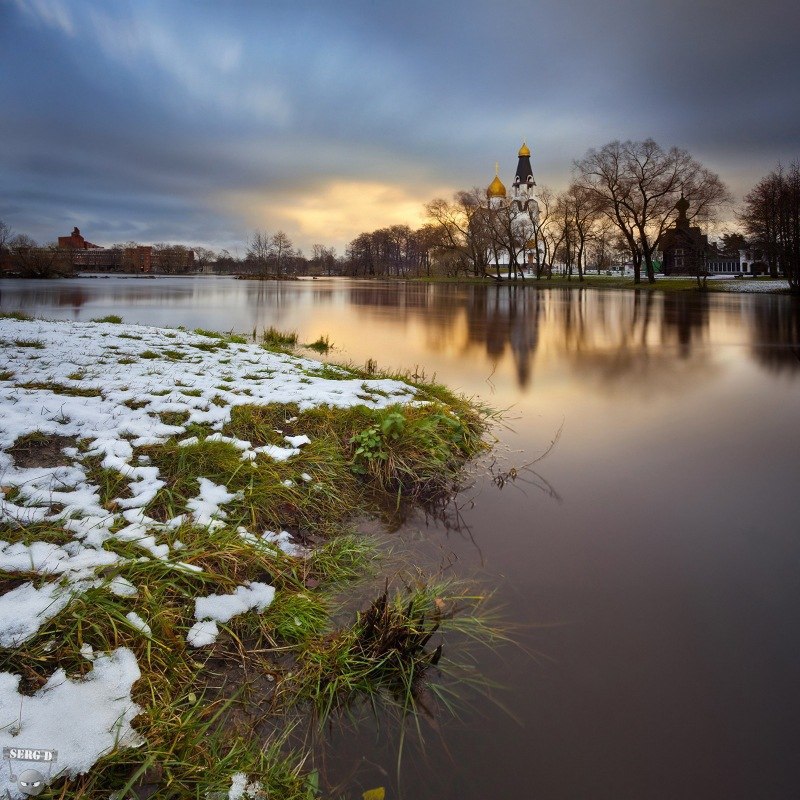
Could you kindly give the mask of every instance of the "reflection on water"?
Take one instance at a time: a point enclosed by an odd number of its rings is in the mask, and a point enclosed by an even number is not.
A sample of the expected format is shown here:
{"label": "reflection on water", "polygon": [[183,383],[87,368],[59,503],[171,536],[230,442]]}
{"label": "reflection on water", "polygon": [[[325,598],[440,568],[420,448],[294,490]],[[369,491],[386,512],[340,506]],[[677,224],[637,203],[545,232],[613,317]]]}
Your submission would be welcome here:
{"label": "reflection on water", "polygon": [[[353,348],[351,339],[363,343],[365,329],[390,329],[394,336],[413,336],[412,346],[419,356],[428,350],[473,357],[480,353],[485,363],[495,364],[508,359],[520,389],[529,386],[540,348],[546,361],[555,356],[577,367],[605,372],[612,381],[628,370],[641,374],[650,364],[660,370],[668,367],[657,351],[668,351],[668,360],[697,358],[698,346],[750,342],[754,358],[768,367],[790,371],[800,366],[797,350],[800,339],[800,305],[791,298],[769,295],[720,296],[679,293],[662,295],[649,292],[602,292],[579,288],[536,291],[524,286],[466,286],[326,280],[291,282],[249,282],[210,278],[183,279],[87,278],[66,281],[0,281],[0,310],[23,309],[35,315],[83,320],[121,311],[126,321],[247,331],[275,324],[298,327],[309,336],[320,327],[314,320],[331,321],[330,333],[355,354],[363,348]],[[392,360],[394,347],[387,353],[392,366],[404,366]],[[387,352],[370,352],[386,362]]]}
{"label": "reflection on water", "polygon": [[296,330],[303,342],[327,333],[338,349],[332,357],[421,370],[506,412],[507,427],[497,429],[499,469],[526,463],[543,450],[563,424],[559,445],[537,468],[559,493],[561,502],[519,482],[499,488],[479,471],[460,511],[472,538],[422,519],[411,519],[397,535],[410,540],[427,564],[452,564],[459,574],[476,574],[493,585],[511,620],[521,626],[520,646],[481,655],[477,666],[508,687],[500,696],[514,716],[471,694],[458,722],[442,718],[423,726],[425,745],[408,748],[399,789],[395,781],[396,738],[363,725],[357,734],[330,733],[326,777],[348,777],[351,797],[380,784],[394,797],[472,800],[499,797],[562,799],[788,798],[800,795],[796,764],[800,709],[796,680],[800,649],[795,621],[800,602],[800,506],[798,499],[800,436],[800,303],[779,296],[626,292],[494,286],[446,286],[337,280],[272,283],[209,278],[140,280],[111,278],[50,282],[0,282],[0,310],[20,309],[42,316],[84,320],[117,312],[125,321],[243,331],[270,326]]}

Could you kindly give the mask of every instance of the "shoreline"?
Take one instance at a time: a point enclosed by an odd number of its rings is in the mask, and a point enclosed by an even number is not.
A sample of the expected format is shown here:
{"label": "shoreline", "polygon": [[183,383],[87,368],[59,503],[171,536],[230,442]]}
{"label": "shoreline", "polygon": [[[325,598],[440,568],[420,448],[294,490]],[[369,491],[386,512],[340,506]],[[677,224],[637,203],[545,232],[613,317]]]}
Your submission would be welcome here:
{"label": "shoreline", "polygon": [[702,289],[697,286],[696,278],[659,276],[653,285],[645,281],[635,285],[631,276],[586,275],[583,282],[576,276],[570,280],[565,277],[541,278],[529,277],[514,280],[488,275],[481,277],[424,277],[309,275],[300,276],[268,277],[233,274],[229,275],[198,273],[183,275],[120,273],[85,273],[70,276],[55,277],[46,279],[0,276],[2,280],[25,281],[89,279],[102,280],[115,278],[139,280],[215,278],[264,282],[299,282],[315,280],[374,282],[403,282],[436,285],[485,286],[511,286],[545,290],[554,288],[673,292],[704,294],[767,294],[787,296],[798,296],[797,292],[792,292],[786,279],[774,279],[765,276],[741,278],[733,278],[710,276],[706,287]]}
{"label": "shoreline", "polygon": [[[463,466],[486,448],[487,412],[435,384],[309,360],[273,340],[255,344],[244,337],[124,324],[116,316],[88,323],[30,320],[21,315],[0,315],[0,408],[0,618],[5,622],[0,643],[0,739],[3,745],[47,747],[58,750],[61,775],[52,786],[81,798],[108,798],[108,792],[155,785],[158,797],[205,796],[241,785],[297,800],[314,796],[317,779],[302,766],[307,753],[288,749],[281,722],[290,710],[322,723],[356,701],[394,705],[401,717],[415,713],[419,674],[453,667],[441,651],[451,631],[475,630],[488,642],[494,635],[481,616],[481,597],[468,600],[462,587],[434,576],[382,594],[346,624],[333,625],[334,597],[373,572],[380,562],[376,542],[352,529],[357,517],[386,517],[402,503],[424,504],[451,493]],[[268,743],[241,730],[241,714],[262,714],[279,731]],[[4,765],[0,767],[0,790],[17,791]]]}

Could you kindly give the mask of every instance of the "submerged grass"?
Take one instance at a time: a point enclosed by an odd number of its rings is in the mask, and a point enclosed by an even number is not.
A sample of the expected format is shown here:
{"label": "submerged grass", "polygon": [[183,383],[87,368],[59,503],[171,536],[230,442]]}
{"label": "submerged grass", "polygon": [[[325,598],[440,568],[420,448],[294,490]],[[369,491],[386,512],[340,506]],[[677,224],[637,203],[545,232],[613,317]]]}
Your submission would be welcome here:
{"label": "submerged grass", "polygon": [[306,348],[322,354],[325,354],[329,352],[332,346],[327,335],[323,335],[316,340],[303,346]]}

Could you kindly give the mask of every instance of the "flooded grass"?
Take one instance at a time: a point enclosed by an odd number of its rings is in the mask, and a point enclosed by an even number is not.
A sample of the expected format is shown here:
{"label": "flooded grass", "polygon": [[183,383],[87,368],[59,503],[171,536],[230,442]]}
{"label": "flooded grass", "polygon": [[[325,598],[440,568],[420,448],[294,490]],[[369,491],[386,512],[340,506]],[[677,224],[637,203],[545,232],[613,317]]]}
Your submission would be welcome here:
{"label": "flooded grass", "polygon": [[332,346],[327,335],[323,335],[313,342],[304,345],[305,348],[310,349],[321,354],[327,354],[330,350]]}
{"label": "flooded grass", "polygon": [[281,351],[294,348],[298,342],[298,334],[293,331],[283,332],[271,326],[263,331],[261,338],[262,346],[268,349],[273,349]]}
{"label": "flooded grass", "polygon": [[[25,692],[37,692],[58,668],[74,679],[92,673],[91,653],[108,653],[124,647],[133,652],[142,675],[133,686],[132,699],[143,709],[132,724],[145,743],[141,749],[119,748],[99,760],[87,775],[55,781],[53,791],[59,796],[106,800],[110,792],[151,791],[163,798],[228,796],[234,772],[252,776],[265,796],[308,799],[316,795],[316,778],[304,770],[306,753],[287,743],[289,715],[311,717],[319,723],[360,698],[414,713],[429,671],[439,665],[445,635],[458,610],[453,587],[423,576],[406,588],[386,590],[354,618],[340,609],[341,593],[381,568],[381,558],[374,539],[352,530],[354,519],[380,517],[401,502],[422,503],[453,490],[465,462],[486,448],[484,412],[435,384],[417,384],[421,404],[301,408],[293,403],[233,406],[219,440],[208,425],[188,423],[187,412],[160,411],[161,423],[182,427],[180,438],[133,447],[133,462],[157,468],[160,485],[142,510],[147,517],[167,523],[158,536],[181,561],[144,557],[136,537],[106,539],[103,547],[117,558],[95,574],[97,579],[18,647],[0,650],[4,669],[21,675]],[[194,648],[186,636],[197,620],[194,601],[265,583],[275,589],[275,599],[262,613],[246,612],[220,623],[217,642]],[[128,478],[88,450],[78,460],[99,505],[113,513],[132,499]],[[39,431],[18,439],[8,453],[33,467],[62,463],[64,446],[81,448],[81,442]],[[0,522],[0,537],[8,542],[69,546],[72,533],[58,521],[20,527]],[[203,480],[223,488],[228,499],[213,525],[199,525],[187,515]],[[282,461],[259,453],[245,460],[237,442],[284,448],[295,435],[308,440]],[[266,742],[240,721],[243,708],[280,731]],[[303,555],[289,555],[272,542],[247,531],[283,532]],[[16,587],[23,578],[41,582],[36,573],[0,572],[3,591]],[[357,370],[330,366],[329,370],[357,379]],[[13,488],[5,499],[21,502],[19,491]],[[127,408],[142,408],[146,403],[128,399]],[[71,394],[71,387],[37,387]],[[215,338],[214,347],[227,347],[228,338]],[[165,357],[145,349],[141,358]],[[150,392],[165,397],[172,388]],[[192,388],[174,389],[196,397]]]}

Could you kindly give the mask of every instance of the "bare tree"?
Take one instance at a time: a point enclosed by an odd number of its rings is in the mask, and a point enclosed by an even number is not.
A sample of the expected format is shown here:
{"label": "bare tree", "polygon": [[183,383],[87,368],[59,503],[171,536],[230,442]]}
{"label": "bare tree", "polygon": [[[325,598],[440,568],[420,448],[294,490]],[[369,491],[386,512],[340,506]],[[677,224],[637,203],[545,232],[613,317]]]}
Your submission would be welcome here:
{"label": "bare tree", "polygon": [[592,149],[575,165],[577,182],[594,195],[600,211],[616,224],[627,242],[634,265],[635,283],[641,282],[641,267],[644,263],[649,283],[655,281],[653,258],[660,236],[675,219],[675,204],[682,193],[691,203],[691,218],[710,220],[721,205],[729,200],[729,193],[720,178],[697,161],[685,150],[674,147],[665,152],[652,138],[641,142],[611,142],[599,150]]}
{"label": "bare tree", "polygon": [[282,276],[288,260],[296,255],[293,243],[287,234],[283,230],[279,230],[271,236],[269,241],[271,256],[275,266],[276,275]]}
{"label": "bare tree", "polygon": [[477,276],[484,274],[489,264],[488,254],[491,248],[491,231],[487,214],[485,190],[477,187],[470,190],[456,192],[450,201],[440,198],[434,199],[425,206],[426,214],[432,225],[438,227],[442,250],[450,253],[448,260],[452,264],[462,263],[465,271],[470,271]]}
{"label": "bare tree", "polygon": [[334,247],[329,247],[318,243],[312,245],[312,253],[311,264],[315,271],[330,276],[333,272],[336,262],[336,251]]}
{"label": "bare tree", "polygon": [[216,253],[212,250],[205,247],[199,246],[194,248],[195,260],[196,265],[203,271],[210,267],[217,259]]}
{"label": "bare tree", "polygon": [[51,243],[41,247],[30,237],[24,234],[19,234],[10,239],[8,244],[11,256],[12,267],[23,277],[32,278],[40,278],[63,277],[71,274],[73,270],[71,257],[69,251],[64,250]]}
{"label": "bare tree", "polygon": [[548,277],[552,277],[552,253],[551,248],[552,232],[555,222],[554,212],[556,201],[555,195],[548,187],[543,186],[538,189],[536,206],[528,206],[528,217],[530,222],[531,240],[533,245],[536,275],[539,280],[547,269]]}
{"label": "bare tree", "polygon": [[266,276],[269,270],[272,252],[271,241],[271,235],[265,231],[255,230],[247,242],[247,249],[246,258],[262,275]]}
{"label": "bare tree", "polygon": [[184,274],[192,268],[194,261],[194,251],[183,245],[173,245],[161,242],[153,244],[152,257],[152,263],[153,269],[166,274]]}
{"label": "bare tree", "polygon": [[569,221],[570,234],[574,234],[574,261],[578,271],[579,280],[583,282],[586,253],[597,223],[601,215],[600,205],[593,192],[586,187],[578,183],[573,183],[565,193],[563,198],[565,216]]}
{"label": "bare tree", "polygon": [[10,241],[13,237],[13,233],[10,227],[2,220],[0,220],[0,253],[5,252]]}
{"label": "bare tree", "polygon": [[781,166],[760,181],[746,196],[741,218],[748,232],[763,250],[769,264],[771,276],[776,276],[779,268],[783,273],[793,293],[800,292],[800,163],[794,162],[788,170],[784,170]]}

